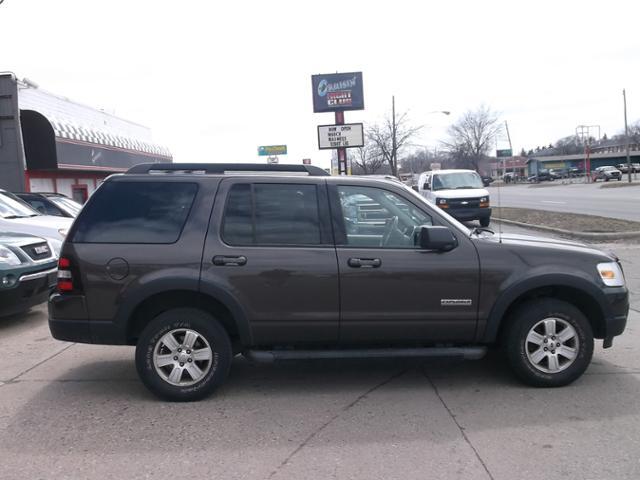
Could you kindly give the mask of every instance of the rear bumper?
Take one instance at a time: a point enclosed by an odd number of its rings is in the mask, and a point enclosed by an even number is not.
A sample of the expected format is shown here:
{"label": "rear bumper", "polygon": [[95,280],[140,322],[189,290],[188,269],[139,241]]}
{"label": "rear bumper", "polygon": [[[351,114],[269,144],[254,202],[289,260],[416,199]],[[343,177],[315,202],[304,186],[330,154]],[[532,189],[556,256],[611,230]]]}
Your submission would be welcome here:
{"label": "rear bumper", "polygon": [[85,303],[84,296],[54,293],[49,298],[48,308],[49,318],[49,326],[52,336],[59,340],[72,342],[115,345],[126,344],[126,332],[116,323],[108,321],[90,321]]}
{"label": "rear bumper", "polygon": [[444,211],[448,213],[458,220],[462,221],[473,220],[477,220],[486,218],[490,218],[491,214],[491,208],[471,207],[473,208],[452,208],[444,209]]}

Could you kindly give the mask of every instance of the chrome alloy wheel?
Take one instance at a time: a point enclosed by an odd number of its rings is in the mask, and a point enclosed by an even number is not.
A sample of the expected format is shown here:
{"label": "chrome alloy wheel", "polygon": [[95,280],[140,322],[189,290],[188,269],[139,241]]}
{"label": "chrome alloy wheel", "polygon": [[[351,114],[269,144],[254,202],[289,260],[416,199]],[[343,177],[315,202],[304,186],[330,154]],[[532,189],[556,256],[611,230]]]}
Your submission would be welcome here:
{"label": "chrome alloy wheel", "polygon": [[551,374],[560,372],[572,365],[577,357],[580,345],[578,335],[574,327],[565,320],[558,318],[546,318],[536,323],[529,331],[525,341],[525,351],[528,359],[532,366],[542,372]]}
{"label": "chrome alloy wheel", "polygon": [[163,380],[172,385],[179,386],[190,386],[204,378],[211,368],[213,355],[211,347],[205,338],[196,331],[191,329],[175,329],[163,335],[154,347],[153,356],[153,363],[156,371]]}

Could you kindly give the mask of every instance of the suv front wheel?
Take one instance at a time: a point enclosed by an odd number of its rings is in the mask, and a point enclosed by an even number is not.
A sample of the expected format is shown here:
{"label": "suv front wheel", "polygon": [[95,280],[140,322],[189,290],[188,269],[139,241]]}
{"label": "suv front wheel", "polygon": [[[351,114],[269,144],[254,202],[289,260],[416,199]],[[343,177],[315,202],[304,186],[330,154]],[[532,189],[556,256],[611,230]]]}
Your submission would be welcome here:
{"label": "suv front wheel", "polygon": [[188,308],[175,308],[162,313],[152,320],[143,331],[136,348],[136,365],[139,376],[147,388],[161,398],[172,401],[195,401],[206,397],[222,384],[228,375],[232,358],[232,349],[229,337],[222,325],[207,313],[200,310]]}
{"label": "suv front wheel", "polygon": [[569,303],[554,299],[544,298],[525,303],[513,315],[507,327],[503,341],[510,366],[519,378],[528,384],[538,387],[557,387],[569,384],[581,376],[589,365],[593,354],[594,343],[591,325],[582,312]]}

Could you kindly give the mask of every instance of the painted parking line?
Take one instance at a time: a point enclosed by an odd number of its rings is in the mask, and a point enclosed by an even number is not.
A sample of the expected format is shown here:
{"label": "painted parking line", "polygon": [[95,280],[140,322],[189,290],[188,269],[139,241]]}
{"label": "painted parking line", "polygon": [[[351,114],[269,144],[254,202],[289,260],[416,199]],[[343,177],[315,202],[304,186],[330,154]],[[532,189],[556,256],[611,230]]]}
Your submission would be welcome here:
{"label": "painted parking line", "polygon": [[543,203],[558,204],[566,204],[566,202],[556,201],[548,201],[542,200],[539,202]]}

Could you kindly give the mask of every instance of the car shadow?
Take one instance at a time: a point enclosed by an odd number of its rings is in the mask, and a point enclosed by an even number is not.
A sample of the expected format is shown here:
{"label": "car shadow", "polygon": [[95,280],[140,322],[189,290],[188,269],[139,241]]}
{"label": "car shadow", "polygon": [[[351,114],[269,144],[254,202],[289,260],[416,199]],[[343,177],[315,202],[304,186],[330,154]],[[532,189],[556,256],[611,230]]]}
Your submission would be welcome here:
{"label": "car shadow", "polygon": [[[125,359],[80,364],[50,382],[24,380],[1,386],[5,404],[16,405],[15,410],[8,409],[0,435],[0,441],[8,451],[52,455],[66,452],[71,444],[77,452],[137,452],[163,450],[167,446],[149,439],[163,438],[169,426],[175,433],[197,429],[205,440],[192,448],[227,450],[262,441],[267,445],[285,445],[322,425],[350,415],[351,409],[366,408],[370,425],[398,425],[393,429],[378,428],[374,439],[369,430],[347,429],[346,441],[355,443],[416,441],[449,442],[460,433],[454,427],[434,436],[434,429],[451,414],[464,421],[464,413],[473,415],[465,431],[508,429],[539,425],[540,417],[522,411],[546,411],[545,421],[557,426],[598,415],[605,407],[607,420],[639,414],[640,381],[626,369],[599,359],[596,371],[587,373],[572,385],[556,389],[536,389],[522,385],[512,376],[500,355],[493,352],[480,361],[431,360],[427,361],[390,359],[298,361],[269,364],[253,364],[240,357],[235,359],[228,381],[211,398],[195,403],[169,403],[160,401],[147,391],[137,378],[133,362]],[[420,428],[402,428],[408,414],[422,419]],[[548,403],[561,398],[568,409],[547,409]]]}
{"label": "car shadow", "polygon": [[11,330],[19,329],[24,330],[40,325],[42,322],[42,305],[37,305],[26,311],[6,316],[0,316],[0,335]]}

